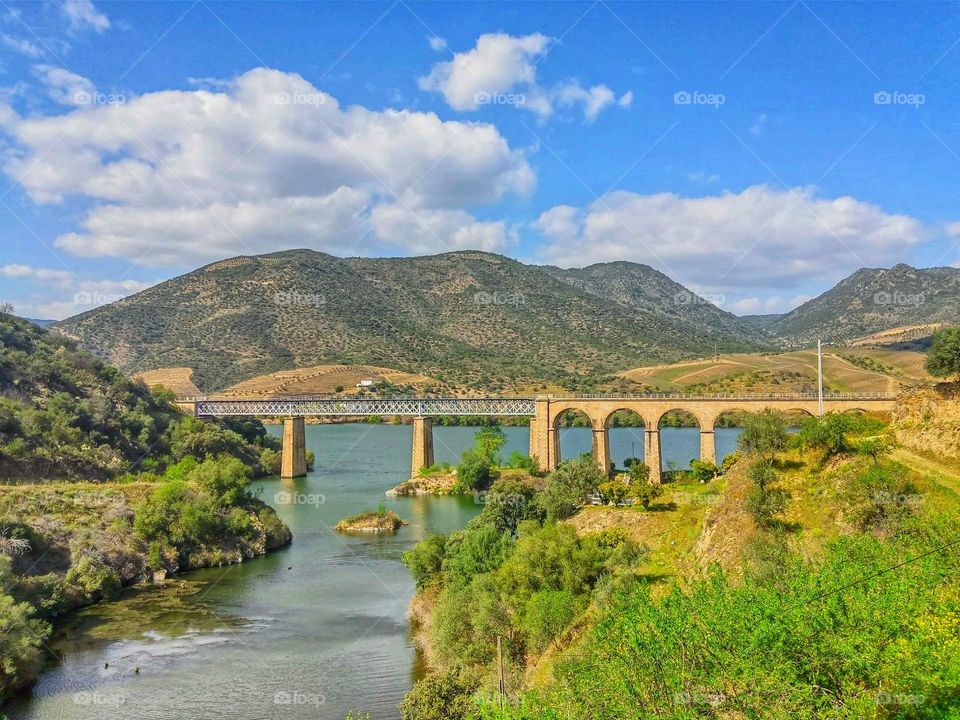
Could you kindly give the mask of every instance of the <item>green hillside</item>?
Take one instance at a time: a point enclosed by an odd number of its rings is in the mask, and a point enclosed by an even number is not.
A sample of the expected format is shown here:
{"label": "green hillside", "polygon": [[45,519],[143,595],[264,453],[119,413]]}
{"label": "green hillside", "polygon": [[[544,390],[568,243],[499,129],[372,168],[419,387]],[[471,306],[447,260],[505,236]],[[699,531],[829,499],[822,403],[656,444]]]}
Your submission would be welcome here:
{"label": "green hillside", "polygon": [[[733,316],[716,309],[656,271],[638,264],[629,266],[629,292],[625,302],[611,302],[607,283],[577,281],[577,273],[528,265],[500,256],[475,251],[414,258],[338,258],[306,249],[221,261],[158,285],[129,298],[60,322],[56,328],[129,373],[161,367],[192,367],[197,384],[207,392],[274,371],[325,364],[368,364],[431,375],[441,384],[496,390],[499,382],[535,387],[540,383],[588,391],[607,374],[643,364],[674,361],[724,351],[758,350],[757,334]],[[618,266],[608,266],[600,274],[617,273]]]}

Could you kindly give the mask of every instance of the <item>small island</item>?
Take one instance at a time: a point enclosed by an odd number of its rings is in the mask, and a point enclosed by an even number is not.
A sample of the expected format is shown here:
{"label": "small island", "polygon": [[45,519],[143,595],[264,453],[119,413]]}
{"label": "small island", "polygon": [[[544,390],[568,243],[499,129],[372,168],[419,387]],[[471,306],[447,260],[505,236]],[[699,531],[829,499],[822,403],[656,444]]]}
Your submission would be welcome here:
{"label": "small island", "polygon": [[395,532],[402,526],[407,524],[393,511],[388,511],[382,503],[376,510],[359,514],[345,518],[338,522],[335,528],[338,532],[357,533],[390,533]]}

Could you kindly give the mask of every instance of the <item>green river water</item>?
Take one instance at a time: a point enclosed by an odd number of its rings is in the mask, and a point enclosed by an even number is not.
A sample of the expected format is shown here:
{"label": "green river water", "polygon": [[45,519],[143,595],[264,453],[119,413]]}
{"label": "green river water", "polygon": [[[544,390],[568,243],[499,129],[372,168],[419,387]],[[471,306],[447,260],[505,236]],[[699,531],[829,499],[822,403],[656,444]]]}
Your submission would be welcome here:
{"label": "green river water", "polygon": [[[368,711],[375,720],[398,718],[397,704],[421,672],[406,611],[415,588],[400,555],[430,533],[456,531],[483,508],[470,497],[418,497],[387,499],[383,492],[409,476],[410,426],[346,424],[307,426],[307,444],[316,454],[315,471],[293,482],[273,478],[257,481],[253,487],[294,531],[291,547],[239,565],[190,572],[169,582],[166,587],[130,590],[119,601],[86,608],[62,623],[49,645],[57,654],[30,694],[3,709],[9,719],[76,720],[188,720],[193,718],[243,720],[301,719],[342,720],[348,710]],[[340,518],[376,507],[382,501],[410,524],[391,537],[344,536],[331,530]],[[665,461],[684,468],[699,452],[699,435],[695,429],[664,429],[662,444]],[[435,427],[436,461],[453,462],[472,441],[473,428]],[[642,456],[642,429],[611,430],[611,457],[619,466],[628,455]],[[562,454],[567,457],[590,449],[589,429],[562,430]],[[508,427],[504,457],[514,450],[527,451],[528,429]],[[738,430],[717,429],[718,456],[732,450]]]}

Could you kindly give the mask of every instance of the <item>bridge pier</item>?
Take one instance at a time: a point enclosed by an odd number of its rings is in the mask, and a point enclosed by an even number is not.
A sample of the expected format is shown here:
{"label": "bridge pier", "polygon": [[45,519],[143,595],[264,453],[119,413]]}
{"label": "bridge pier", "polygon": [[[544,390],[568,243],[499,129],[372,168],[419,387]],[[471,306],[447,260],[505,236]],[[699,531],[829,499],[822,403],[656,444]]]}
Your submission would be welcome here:
{"label": "bridge pier", "polygon": [[303,417],[286,417],[284,420],[281,459],[281,470],[280,477],[285,478],[292,478],[301,477],[307,474],[305,435],[305,422]]}
{"label": "bridge pier", "polygon": [[716,464],[716,451],[715,432],[713,428],[706,430],[701,427],[700,432],[700,460]]}
{"label": "bridge pier", "polygon": [[536,413],[530,420],[529,456],[537,462],[542,471],[553,471],[556,467],[558,454],[557,435],[551,421],[549,410],[549,400],[539,398],[536,402]]}
{"label": "bridge pier", "polygon": [[417,477],[421,468],[430,466],[434,464],[434,452],[432,428],[432,419],[420,416],[413,419],[412,428],[413,432],[412,447],[411,477]]}
{"label": "bridge pier", "polygon": [[592,430],[593,434],[592,443],[592,454],[602,472],[606,476],[610,476],[611,466],[611,462],[608,429],[602,424],[598,427],[595,423]]}
{"label": "bridge pier", "polygon": [[660,433],[658,427],[649,428],[645,426],[644,443],[644,462],[649,466],[650,470],[649,480],[653,484],[662,484],[661,450]]}

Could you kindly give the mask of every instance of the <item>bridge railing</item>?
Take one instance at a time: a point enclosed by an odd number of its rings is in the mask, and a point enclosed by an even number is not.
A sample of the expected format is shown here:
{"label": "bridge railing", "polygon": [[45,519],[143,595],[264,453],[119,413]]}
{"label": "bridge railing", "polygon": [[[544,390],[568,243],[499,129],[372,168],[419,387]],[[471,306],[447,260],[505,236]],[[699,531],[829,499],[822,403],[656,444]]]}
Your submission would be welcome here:
{"label": "bridge railing", "polygon": [[[187,396],[175,398],[177,402],[217,401],[222,402],[299,402],[309,401],[364,402],[475,402],[479,403],[491,401],[531,401],[548,399],[552,401],[597,399],[602,400],[645,400],[672,399],[695,400],[818,400],[817,392],[773,393],[690,393],[662,392],[637,394],[577,394],[522,396],[472,397],[437,397],[379,396],[361,397],[334,395],[307,395],[267,397],[259,396]],[[873,400],[895,399],[898,393],[870,392],[824,392],[823,400]]]}

